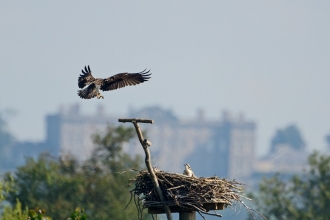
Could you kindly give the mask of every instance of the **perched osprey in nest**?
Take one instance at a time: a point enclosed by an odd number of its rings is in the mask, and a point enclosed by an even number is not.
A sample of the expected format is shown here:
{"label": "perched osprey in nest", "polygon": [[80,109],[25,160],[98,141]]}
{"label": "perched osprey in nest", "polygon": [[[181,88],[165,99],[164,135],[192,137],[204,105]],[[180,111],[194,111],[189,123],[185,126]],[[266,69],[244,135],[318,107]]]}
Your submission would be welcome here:
{"label": "perched osprey in nest", "polygon": [[[127,86],[136,85],[149,80],[151,73],[149,71],[143,70],[142,72],[134,73],[120,73],[110,77],[104,79],[98,78],[94,78],[91,71],[89,66],[85,66],[85,67],[82,71],[83,74],[80,75],[78,79],[78,85],[81,90],[78,90],[77,94],[84,99],[90,99],[96,97],[99,99],[104,97],[101,95],[100,90],[105,91],[113,90],[121,88]],[[84,86],[89,85],[86,87]]]}
{"label": "perched osprey in nest", "polygon": [[192,169],[189,164],[184,164],[185,168],[184,172],[183,170],[183,175],[188,175],[186,176],[197,178],[193,172]]}

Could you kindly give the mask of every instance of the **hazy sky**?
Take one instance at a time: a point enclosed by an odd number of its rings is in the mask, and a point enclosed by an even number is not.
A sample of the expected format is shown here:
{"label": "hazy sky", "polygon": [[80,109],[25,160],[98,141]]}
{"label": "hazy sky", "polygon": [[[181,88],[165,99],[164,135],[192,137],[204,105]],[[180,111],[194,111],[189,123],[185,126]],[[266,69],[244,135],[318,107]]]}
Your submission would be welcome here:
{"label": "hazy sky", "polygon": [[[107,113],[126,114],[130,105],[136,109],[152,105],[159,105],[167,109],[171,108],[179,116],[185,118],[195,117],[197,109],[203,108],[207,118],[219,119],[222,111],[226,109],[237,115],[241,112],[257,123],[257,146],[260,152],[265,152],[276,129],[295,123],[300,129],[310,149],[321,149],[325,147],[324,136],[330,132],[330,1],[143,1],[0,1],[0,55],[1,67],[0,110],[13,109],[18,112],[9,122],[11,130],[19,140],[43,140],[45,133],[45,125],[44,118],[46,114],[57,112],[60,105],[80,103],[84,113],[93,113],[98,103],[105,105]],[[104,93],[105,100],[81,100],[77,95],[77,78],[82,68],[87,64],[91,66],[94,76],[107,77],[120,72],[136,72],[150,67],[153,74],[150,81],[141,85]]]}

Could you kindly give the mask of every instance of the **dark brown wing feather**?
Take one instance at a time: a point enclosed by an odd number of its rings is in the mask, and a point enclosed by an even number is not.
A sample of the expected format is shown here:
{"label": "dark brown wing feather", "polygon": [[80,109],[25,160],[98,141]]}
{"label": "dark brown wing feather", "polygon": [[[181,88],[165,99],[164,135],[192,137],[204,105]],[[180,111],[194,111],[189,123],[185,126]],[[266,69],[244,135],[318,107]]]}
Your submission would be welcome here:
{"label": "dark brown wing feather", "polygon": [[92,75],[92,73],[90,69],[89,64],[86,68],[86,65],[85,67],[82,71],[83,74],[80,75],[78,79],[78,87],[81,88],[86,87],[84,86],[88,85],[94,81],[95,79]]}
{"label": "dark brown wing feather", "polygon": [[79,90],[78,91],[77,93],[81,98],[86,99],[90,99],[96,97],[98,93],[96,86],[93,82],[92,84],[91,84],[87,87],[83,89]]}
{"label": "dark brown wing feather", "polygon": [[106,91],[113,90],[125,87],[126,86],[130,86],[139,84],[144,82],[151,78],[150,75],[151,75],[150,70],[148,71],[144,70],[138,73],[123,73],[117,74],[111,77],[109,77],[103,80],[103,82],[100,88],[101,90]]}

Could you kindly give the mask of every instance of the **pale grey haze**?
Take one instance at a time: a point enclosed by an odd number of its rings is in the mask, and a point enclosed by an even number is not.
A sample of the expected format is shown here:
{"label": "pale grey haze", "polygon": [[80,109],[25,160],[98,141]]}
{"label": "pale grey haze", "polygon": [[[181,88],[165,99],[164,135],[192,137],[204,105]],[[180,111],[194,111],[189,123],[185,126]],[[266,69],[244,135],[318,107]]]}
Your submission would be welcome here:
{"label": "pale grey haze", "polygon": [[[235,115],[242,113],[257,123],[257,147],[260,155],[268,150],[270,140],[276,129],[295,123],[300,129],[309,149],[321,149],[325,147],[324,136],[330,132],[330,1],[148,1],[0,1],[0,53],[1,67],[0,110],[13,109],[18,113],[9,121],[10,129],[19,140],[43,140],[45,133],[44,116],[57,111],[60,105],[80,103],[84,113],[92,113],[100,103],[104,105],[108,114],[126,115],[129,107],[140,108],[152,105],[159,105],[165,108],[170,108],[181,118],[194,118],[198,109],[203,108],[208,119],[219,118],[223,110],[229,110]],[[110,92],[104,92],[105,99],[81,100],[77,95],[77,78],[85,64],[90,65],[94,75],[98,77],[107,77],[120,72],[137,72],[150,67],[153,74],[151,80],[147,83]]]}

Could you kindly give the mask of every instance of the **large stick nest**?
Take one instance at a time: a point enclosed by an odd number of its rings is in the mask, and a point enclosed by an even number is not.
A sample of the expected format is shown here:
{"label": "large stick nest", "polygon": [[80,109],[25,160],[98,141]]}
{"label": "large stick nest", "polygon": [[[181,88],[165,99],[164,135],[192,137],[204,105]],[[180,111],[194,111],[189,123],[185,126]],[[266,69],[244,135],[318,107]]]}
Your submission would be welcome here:
{"label": "large stick nest", "polygon": [[166,199],[166,200],[163,204],[155,190],[148,171],[143,169],[134,179],[130,179],[129,184],[135,183],[135,187],[131,192],[134,197],[136,204],[140,210],[146,208],[157,207],[161,208],[165,205],[170,206],[177,206],[191,210],[195,210],[207,214],[208,210],[203,207],[203,204],[208,203],[221,203],[225,204],[225,207],[230,206],[238,202],[242,202],[241,198],[242,189],[241,184],[234,180],[230,181],[217,177],[203,178],[187,177],[189,176],[174,173],[170,173],[162,171],[155,172],[161,189]]}

